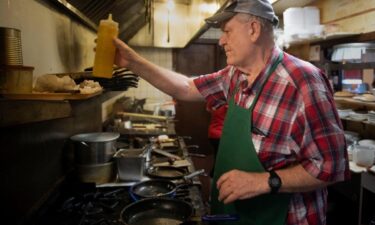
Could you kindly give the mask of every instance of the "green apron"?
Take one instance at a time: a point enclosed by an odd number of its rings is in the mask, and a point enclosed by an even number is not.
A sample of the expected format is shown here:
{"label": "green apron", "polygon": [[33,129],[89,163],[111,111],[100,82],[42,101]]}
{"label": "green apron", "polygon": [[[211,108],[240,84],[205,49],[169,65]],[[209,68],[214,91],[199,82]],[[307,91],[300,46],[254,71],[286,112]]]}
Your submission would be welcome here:
{"label": "green apron", "polygon": [[[216,183],[220,176],[224,173],[234,169],[251,172],[264,172],[265,170],[259,160],[251,137],[252,123],[251,115],[264,85],[277,66],[283,59],[282,51],[277,59],[273,64],[268,72],[264,81],[260,86],[252,104],[249,110],[236,105],[234,99],[234,93],[229,102],[229,106],[225,120],[222,136],[220,142],[219,150],[217,155],[211,193],[211,209],[213,214],[236,214],[240,216],[240,220],[236,222],[224,222],[228,225],[280,225],[285,224],[290,200],[290,194],[279,193],[277,194],[265,194],[250,199],[242,200],[238,200],[229,204],[224,204],[218,201],[218,197],[219,193],[216,187]],[[236,87],[236,93],[238,88]]]}

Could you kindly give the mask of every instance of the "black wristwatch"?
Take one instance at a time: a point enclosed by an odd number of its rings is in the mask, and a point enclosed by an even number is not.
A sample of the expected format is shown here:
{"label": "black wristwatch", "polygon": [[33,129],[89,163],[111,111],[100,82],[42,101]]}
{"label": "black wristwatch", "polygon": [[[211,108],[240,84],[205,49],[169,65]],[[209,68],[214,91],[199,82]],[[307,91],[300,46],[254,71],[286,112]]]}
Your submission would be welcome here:
{"label": "black wristwatch", "polygon": [[271,170],[269,171],[270,175],[268,181],[268,183],[271,189],[271,194],[276,194],[280,188],[282,184],[282,182],[280,178],[274,170]]}

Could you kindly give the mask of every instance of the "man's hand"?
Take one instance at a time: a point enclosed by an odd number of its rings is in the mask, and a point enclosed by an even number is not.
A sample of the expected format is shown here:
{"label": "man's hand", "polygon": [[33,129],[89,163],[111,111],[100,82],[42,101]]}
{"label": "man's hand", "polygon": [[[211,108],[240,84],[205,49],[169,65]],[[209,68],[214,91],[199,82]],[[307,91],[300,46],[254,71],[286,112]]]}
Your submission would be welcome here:
{"label": "man's hand", "polygon": [[230,203],[236,200],[241,200],[254,197],[262,194],[270,192],[270,189],[268,185],[268,179],[269,175],[267,172],[263,173],[254,173],[246,172],[238,170],[232,170],[226,173],[221,176],[217,182],[217,187],[219,191],[219,201],[223,201],[225,204]]}
{"label": "man's hand", "polygon": [[[241,200],[253,197],[270,192],[270,188],[268,184],[269,173],[267,172],[257,173],[247,172],[236,170],[231,170],[221,176],[217,182],[217,187],[219,191],[219,201],[223,201],[225,203],[230,203],[236,200]],[[319,188],[322,188],[335,182],[326,182],[319,180],[311,175],[299,164],[293,166],[280,170],[276,170],[282,181],[282,185],[278,192],[286,193],[305,192],[312,191]]]}
{"label": "man's hand", "polygon": [[113,42],[116,47],[115,64],[120,67],[129,68],[132,61],[136,59],[138,56],[138,54],[121,40],[117,38],[114,38]]}

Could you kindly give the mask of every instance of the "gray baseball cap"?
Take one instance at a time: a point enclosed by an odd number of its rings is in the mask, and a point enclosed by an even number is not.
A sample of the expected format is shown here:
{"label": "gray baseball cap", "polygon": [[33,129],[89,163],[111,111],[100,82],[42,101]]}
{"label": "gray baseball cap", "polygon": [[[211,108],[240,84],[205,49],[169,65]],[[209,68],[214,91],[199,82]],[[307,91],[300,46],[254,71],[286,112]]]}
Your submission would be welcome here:
{"label": "gray baseball cap", "polygon": [[275,14],[273,8],[271,4],[268,0],[235,0],[228,5],[225,9],[209,18],[205,19],[207,24],[213,27],[220,27],[222,23],[228,20],[232,17],[237,13],[245,13],[260,17],[269,20],[276,27],[279,21],[278,18]]}

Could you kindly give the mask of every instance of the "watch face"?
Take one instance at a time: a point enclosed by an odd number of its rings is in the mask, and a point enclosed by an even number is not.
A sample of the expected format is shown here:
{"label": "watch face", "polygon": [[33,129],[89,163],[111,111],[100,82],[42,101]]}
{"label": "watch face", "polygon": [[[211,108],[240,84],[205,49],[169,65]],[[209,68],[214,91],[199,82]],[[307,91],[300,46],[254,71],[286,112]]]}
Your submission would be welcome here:
{"label": "watch face", "polygon": [[275,177],[273,177],[270,179],[270,183],[272,187],[279,187],[280,183],[280,182],[279,178]]}

